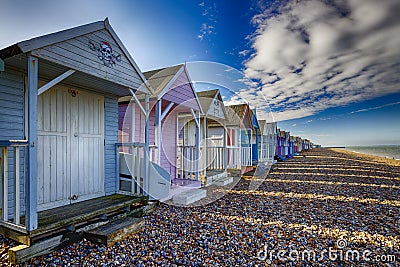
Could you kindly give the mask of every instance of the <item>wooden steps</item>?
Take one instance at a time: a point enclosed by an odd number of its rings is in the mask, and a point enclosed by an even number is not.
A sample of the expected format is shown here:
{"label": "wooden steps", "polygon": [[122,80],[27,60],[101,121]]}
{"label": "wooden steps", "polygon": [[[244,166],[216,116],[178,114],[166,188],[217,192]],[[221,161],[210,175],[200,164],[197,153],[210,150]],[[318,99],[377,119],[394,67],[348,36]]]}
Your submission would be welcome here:
{"label": "wooden steps", "polygon": [[233,181],[233,177],[227,176],[228,177],[224,177],[219,179],[215,181],[214,182],[213,184],[217,186],[225,186],[232,183]]}
{"label": "wooden steps", "polygon": [[153,202],[149,203],[147,197],[138,197],[119,195],[114,195],[90,200],[46,211],[39,213],[39,222],[40,228],[27,235],[29,243],[14,247],[9,250],[9,261],[14,264],[18,264],[26,261],[33,257],[46,254],[56,249],[64,247],[85,238],[94,242],[110,245],[122,239],[127,235],[141,230],[144,226],[144,221],[143,217],[150,214],[158,204],[158,202]]}
{"label": "wooden steps", "polygon": [[104,244],[108,246],[113,245],[115,242],[123,240],[127,235],[137,232],[143,229],[145,222],[143,218],[126,217],[126,218],[112,222],[102,226],[96,228],[85,233],[85,237],[89,240],[96,243]]}
{"label": "wooden steps", "polygon": [[136,197],[121,195],[112,195],[109,196],[98,198],[81,202],[66,206],[44,211],[38,213],[38,229],[31,232],[29,237],[36,239],[40,239],[40,236],[45,235],[49,232],[67,228],[74,227],[87,221],[88,221],[110,215],[114,213],[126,211],[133,209],[135,206],[140,207],[146,205],[148,201],[148,197]]}
{"label": "wooden steps", "polygon": [[207,193],[207,191],[203,189],[191,189],[178,194],[173,196],[173,203],[181,205],[186,205],[191,204],[202,199],[206,197]]}
{"label": "wooden steps", "polygon": [[206,177],[202,177],[202,185],[205,187],[210,186],[212,185],[214,181],[227,177],[228,175],[227,171],[215,170],[211,171],[207,171],[207,173]]}

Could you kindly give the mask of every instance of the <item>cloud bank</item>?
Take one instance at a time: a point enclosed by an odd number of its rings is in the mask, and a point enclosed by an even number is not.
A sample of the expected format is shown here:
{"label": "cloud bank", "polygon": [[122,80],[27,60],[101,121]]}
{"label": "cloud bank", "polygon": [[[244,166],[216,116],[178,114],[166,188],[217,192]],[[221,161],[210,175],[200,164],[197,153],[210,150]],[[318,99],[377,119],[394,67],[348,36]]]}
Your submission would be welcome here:
{"label": "cloud bank", "polygon": [[[400,91],[400,1],[396,0],[344,0],[320,1],[313,0],[309,1],[290,1],[278,8],[267,9],[252,18],[257,30],[251,37],[252,49],[250,57],[245,63],[244,73],[249,80],[258,81],[257,87],[249,81],[250,89],[242,90],[239,95],[261,110],[269,111],[268,104],[271,106],[275,120],[285,120],[313,115],[328,108],[346,105],[355,102],[373,98]],[[262,95],[269,101],[265,105],[259,101]]]}

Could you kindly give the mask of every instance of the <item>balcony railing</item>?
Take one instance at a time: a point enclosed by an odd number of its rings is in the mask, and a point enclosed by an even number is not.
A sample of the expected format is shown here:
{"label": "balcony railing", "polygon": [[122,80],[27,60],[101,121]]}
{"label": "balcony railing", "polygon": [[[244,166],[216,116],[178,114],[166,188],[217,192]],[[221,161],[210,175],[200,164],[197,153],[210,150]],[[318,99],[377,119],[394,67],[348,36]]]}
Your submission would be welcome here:
{"label": "balcony railing", "polygon": [[206,156],[207,156],[206,161],[207,167],[206,165],[207,170],[222,170],[226,169],[226,148],[222,146],[212,146],[206,148]]}
{"label": "balcony railing", "polygon": [[[145,195],[144,188],[145,184],[144,177],[144,160],[146,160],[145,153],[145,143],[117,143],[116,146],[116,159],[117,157],[116,172],[119,176],[119,180],[117,184],[117,192],[123,193],[127,193],[137,195]],[[157,156],[157,146],[149,146],[149,156],[150,162],[156,162]]]}
{"label": "balcony railing", "polygon": [[230,169],[240,169],[241,167],[241,149],[240,147],[232,146],[228,146],[226,149],[227,164],[227,168]]}
{"label": "balcony railing", "polygon": [[196,146],[179,146],[178,149],[178,168],[179,178],[182,179],[196,180],[196,173],[198,173],[197,167],[196,164]]}
{"label": "balcony railing", "polygon": [[241,147],[241,166],[252,166],[252,150],[251,146],[247,147]]}
{"label": "balcony railing", "polygon": [[26,140],[4,140],[0,142],[0,181],[1,191],[0,195],[1,219],[1,224],[6,225],[11,228],[25,231],[26,222],[20,220],[24,214],[25,192],[24,187],[26,179],[26,164],[25,162],[28,143]]}

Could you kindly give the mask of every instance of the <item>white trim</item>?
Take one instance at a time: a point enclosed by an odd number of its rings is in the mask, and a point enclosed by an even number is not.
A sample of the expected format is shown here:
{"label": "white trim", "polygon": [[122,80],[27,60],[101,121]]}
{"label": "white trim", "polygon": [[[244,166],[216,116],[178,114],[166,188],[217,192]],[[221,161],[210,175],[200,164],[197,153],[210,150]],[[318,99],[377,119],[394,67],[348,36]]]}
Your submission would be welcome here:
{"label": "white trim", "polygon": [[191,109],[191,113],[193,117],[197,127],[200,127],[199,119],[197,118],[195,113],[193,109]]}
{"label": "white trim", "polygon": [[160,100],[168,91],[174,83],[182,73],[184,70],[184,66],[182,65],[181,67],[176,73],[173,78],[171,78],[169,82],[164,87],[157,96],[157,100]]}
{"label": "white trim", "polygon": [[145,109],[141,104],[139,100],[136,95],[132,89],[129,89],[136,103],[136,105],[137,103],[139,107],[145,116],[147,116],[147,113]]}
{"label": "white trim", "polygon": [[49,34],[41,36],[28,40],[17,43],[18,46],[21,50],[24,53],[46,46],[61,42],[70,39],[74,38],[74,37],[83,35],[100,30],[104,29],[104,21],[100,21],[92,23],[72,28]]}
{"label": "white trim", "polygon": [[[142,90],[139,91],[146,93],[153,93],[153,91],[147,80],[134,60],[119,38],[118,36],[113,29],[110,24],[108,18],[106,18],[103,23],[105,29],[107,29],[116,42],[119,46],[119,47],[128,59],[142,80],[143,84],[145,85],[145,89],[148,91]],[[142,86],[138,87],[141,88],[141,87]]]}
{"label": "white trim", "polygon": [[65,79],[77,71],[71,69],[69,70],[55,78],[38,89],[38,95],[42,94],[43,93],[58,83]]}
{"label": "white trim", "polygon": [[[162,113],[160,117],[160,122],[164,119],[167,114],[171,109],[175,103],[174,102],[170,102],[170,103]],[[160,109],[161,111],[161,106]],[[159,101],[161,101],[160,99]]]}
{"label": "white trim", "polygon": [[185,72],[187,76],[189,83],[198,105],[200,113],[204,115],[205,114],[203,110],[202,109],[200,102],[197,96],[197,94],[192,83],[192,80],[188,71],[187,72],[186,63],[185,61],[184,68]]}
{"label": "white trim", "polygon": [[136,108],[135,103],[131,102],[129,102],[128,107],[128,109],[131,108],[131,123],[130,121],[131,127],[130,126],[131,131],[130,136],[130,140],[128,140],[132,143],[135,142],[135,137],[136,131],[135,133],[136,125]]}

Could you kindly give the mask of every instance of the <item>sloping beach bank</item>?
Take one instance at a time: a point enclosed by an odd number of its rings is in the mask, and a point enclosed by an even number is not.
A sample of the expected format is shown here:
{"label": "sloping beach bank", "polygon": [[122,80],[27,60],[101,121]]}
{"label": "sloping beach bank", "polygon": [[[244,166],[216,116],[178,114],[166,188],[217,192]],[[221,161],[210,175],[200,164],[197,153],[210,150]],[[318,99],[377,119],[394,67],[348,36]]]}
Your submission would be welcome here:
{"label": "sloping beach bank", "polygon": [[346,154],[350,156],[360,157],[373,162],[384,163],[388,165],[395,166],[400,166],[400,160],[398,160],[390,158],[378,156],[370,155],[362,153],[359,153],[351,151],[344,149],[332,149],[332,150],[337,152]]}
{"label": "sloping beach bank", "polygon": [[[233,189],[226,191],[224,197],[208,205],[190,208],[178,207],[161,204],[153,214],[146,218],[146,226],[144,231],[133,235],[111,247],[98,246],[84,240],[67,248],[31,260],[29,266],[258,266],[302,266],[400,266],[400,230],[400,167],[377,161],[371,158],[355,153],[350,153],[329,149],[315,149],[292,159],[274,165],[265,180],[257,190],[248,190],[251,178],[242,179]],[[0,248],[3,255],[0,259],[0,266],[7,266],[5,255],[10,244],[9,240],[0,240]],[[278,250],[282,250],[283,258],[277,258]],[[357,251],[359,259],[352,257]]]}

